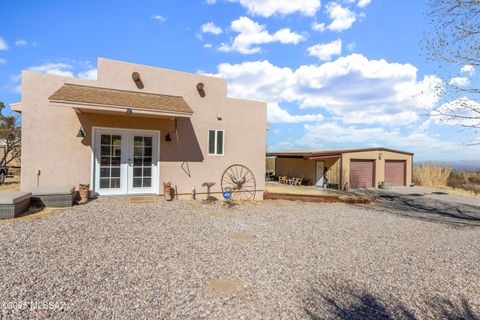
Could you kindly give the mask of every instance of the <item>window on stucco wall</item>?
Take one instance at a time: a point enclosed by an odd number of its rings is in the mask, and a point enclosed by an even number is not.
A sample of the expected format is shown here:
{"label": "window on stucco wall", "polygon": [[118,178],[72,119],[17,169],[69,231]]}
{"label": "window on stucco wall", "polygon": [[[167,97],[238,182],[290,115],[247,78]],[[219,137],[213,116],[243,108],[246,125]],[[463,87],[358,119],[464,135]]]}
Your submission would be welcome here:
{"label": "window on stucco wall", "polygon": [[210,129],[208,133],[208,154],[211,155],[224,155],[224,130]]}

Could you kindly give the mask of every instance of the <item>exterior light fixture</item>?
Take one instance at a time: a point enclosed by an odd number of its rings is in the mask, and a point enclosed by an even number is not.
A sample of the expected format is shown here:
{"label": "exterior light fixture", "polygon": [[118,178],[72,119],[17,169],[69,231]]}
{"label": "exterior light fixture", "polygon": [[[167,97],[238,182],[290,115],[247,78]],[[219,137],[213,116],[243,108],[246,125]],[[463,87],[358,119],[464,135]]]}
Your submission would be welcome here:
{"label": "exterior light fixture", "polygon": [[83,128],[81,126],[80,128],[76,136],[76,137],[81,138],[87,137],[86,136],[86,134]]}
{"label": "exterior light fixture", "polygon": [[383,158],[383,154],[384,153],[380,152],[378,158],[379,156],[379,160],[382,160]]}
{"label": "exterior light fixture", "polygon": [[127,115],[131,115],[132,113],[132,108],[127,108],[126,113],[127,111]]}
{"label": "exterior light fixture", "polygon": [[169,132],[168,131],[165,137],[165,141],[170,142],[171,141],[171,137]]}

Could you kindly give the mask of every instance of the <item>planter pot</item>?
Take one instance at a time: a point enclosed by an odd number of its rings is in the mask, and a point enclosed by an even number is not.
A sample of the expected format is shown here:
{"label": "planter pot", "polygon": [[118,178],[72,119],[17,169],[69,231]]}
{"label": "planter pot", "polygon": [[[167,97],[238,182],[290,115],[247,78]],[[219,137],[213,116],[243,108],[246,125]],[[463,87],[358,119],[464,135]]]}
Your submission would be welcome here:
{"label": "planter pot", "polygon": [[171,201],[173,199],[172,194],[172,190],[171,183],[169,182],[165,183],[163,183],[164,199],[167,201]]}
{"label": "planter pot", "polygon": [[89,198],[90,191],[89,188],[89,184],[81,184],[79,185],[79,189],[80,201],[77,203],[81,204],[85,204],[88,202]]}

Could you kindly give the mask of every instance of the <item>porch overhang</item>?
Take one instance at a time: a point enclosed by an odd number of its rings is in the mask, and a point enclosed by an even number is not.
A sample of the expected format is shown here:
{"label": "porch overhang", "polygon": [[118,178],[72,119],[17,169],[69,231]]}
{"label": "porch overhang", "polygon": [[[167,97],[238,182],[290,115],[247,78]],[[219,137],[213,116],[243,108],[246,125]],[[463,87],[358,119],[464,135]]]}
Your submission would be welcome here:
{"label": "porch overhang", "polygon": [[168,118],[182,117],[191,118],[193,111],[182,97],[140,92],[122,90],[87,86],[72,84],[65,84],[53,94],[49,98],[51,105],[63,107],[71,107],[78,113],[93,113],[116,114],[123,114],[131,116],[155,117]]}
{"label": "porch overhang", "polygon": [[341,158],[341,155],[339,154],[335,154],[337,155],[314,155],[310,157],[309,158],[309,159],[314,160],[331,159]]}
{"label": "porch overhang", "polygon": [[312,160],[333,159],[341,158],[342,155],[339,153],[326,153],[326,154],[311,152],[298,152],[292,151],[294,152],[267,152],[266,155],[268,157],[289,158],[300,158]]}

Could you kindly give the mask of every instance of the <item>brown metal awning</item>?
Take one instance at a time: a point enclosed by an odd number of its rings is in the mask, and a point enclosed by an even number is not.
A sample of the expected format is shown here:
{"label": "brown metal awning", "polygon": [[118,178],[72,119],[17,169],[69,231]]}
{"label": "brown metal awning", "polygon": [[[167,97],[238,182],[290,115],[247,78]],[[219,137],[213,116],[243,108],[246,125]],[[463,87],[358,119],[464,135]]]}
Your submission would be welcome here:
{"label": "brown metal awning", "polygon": [[194,113],[191,109],[183,98],[184,97],[131,91],[113,89],[72,84],[65,84],[48,98],[52,104],[70,106],[85,112],[120,112],[124,113],[151,116],[190,117]]}

